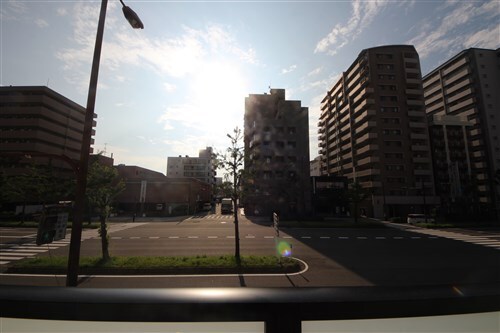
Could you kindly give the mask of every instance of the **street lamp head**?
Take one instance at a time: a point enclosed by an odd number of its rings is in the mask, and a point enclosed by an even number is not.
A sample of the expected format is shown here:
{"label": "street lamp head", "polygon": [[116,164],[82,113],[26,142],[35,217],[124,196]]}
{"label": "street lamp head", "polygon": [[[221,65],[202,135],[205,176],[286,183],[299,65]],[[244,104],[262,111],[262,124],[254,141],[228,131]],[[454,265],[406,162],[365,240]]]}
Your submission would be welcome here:
{"label": "street lamp head", "polygon": [[127,19],[131,26],[135,29],[142,29],[145,27],[144,26],[138,15],[129,7],[124,4],[122,0],[119,1],[122,3],[122,10],[126,19]]}

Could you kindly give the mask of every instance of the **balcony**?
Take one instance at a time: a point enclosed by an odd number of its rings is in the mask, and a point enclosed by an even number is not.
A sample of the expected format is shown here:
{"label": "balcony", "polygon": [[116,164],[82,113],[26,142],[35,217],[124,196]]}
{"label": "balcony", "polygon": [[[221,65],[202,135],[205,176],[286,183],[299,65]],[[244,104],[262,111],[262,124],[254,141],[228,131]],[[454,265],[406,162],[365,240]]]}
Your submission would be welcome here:
{"label": "balcony", "polygon": [[445,92],[446,95],[453,93],[455,91],[472,83],[471,79],[468,78],[460,82],[449,87],[446,87]]}
{"label": "balcony", "polygon": [[424,101],[423,100],[413,99],[407,99],[407,105],[412,106],[422,106],[424,105]]}
{"label": "balcony", "polygon": [[426,112],[429,113],[433,112],[440,109],[443,110],[444,110],[444,104],[442,101],[439,103],[437,103],[431,106],[427,106],[426,108]]}
{"label": "balcony", "polygon": [[376,133],[370,132],[363,135],[355,140],[356,144],[357,145],[358,145],[366,141],[367,140],[373,140],[378,138],[378,134]]}
{"label": "balcony", "polygon": [[375,104],[375,100],[370,98],[367,98],[360,102],[360,104],[355,107],[354,112],[355,113],[359,112],[360,111],[364,108],[368,106],[369,105],[373,105]]}
{"label": "balcony", "polygon": [[369,128],[372,128],[377,126],[377,122],[375,121],[367,121],[369,122],[365,122],[358,127],[356,128],[356,132],[360,132],[365,130]]}
{"label": "balcony", "polygon": [[412,128],[424,129],[428,127],[427,126],[424,122],[420,122],[410,121],[409,123],[409,127]]}
{"label": "balcony", "polygon": [[407,78],[406,81],[407,83],[412,84],[420,84],[421,82],[421,80],[416,78]]}
{"label": "balcony", "polygon": [[459,79],[469,75],[470,74],[470,70],[467,68],[465,68],[459,72],[455,74],[451,77],[447,78],[443,78],[443,85],[445,86],[449,85],[455,81]]}
{"label": "balcony", "polygon": [[405,67],[405,72],[407,73],[420,74],[420,70],[417,66],[416,68]]}
{"label": "balcony", "polygon": [[426,140],[428,139],[428,135],[427,134],[415,133],[410,133],[410,139],[419,140]]}
{"label": "balcony", "polygon": [[[426,97],[425,100],[425,104],[428,105],[429,105],[439,100],[442,100],[443,97],[442,94],[435,94],[434,96],[430,97]],[[429,95],[431,95],[430,93]]]}
{"label": "balcony", "polygon": [[422,109],[422,111],[410,110],[412,111],[408,111],[407,113],[409,117],[420,117],[418,118],[423,117],[421,118],[425,117],[425,113]]}
{"label": "balcony", "polygon": [[368,170],[357,171],[356,174],[357,177],[361,177],[375,175],[380,175],[380,169],[366,169]]}
{"label": "balcony", "polygon": [[374,116],[378,113],[375,110],[371,109],[367,110],[366,110],[359,115],[359,116],[355,118],[355,122],[358,123],[365,119],[366,118],[372,116]]}
{"label": "balcony", "polygon": [[423,90],[421,89],[406,89],[405,91],[407,95],[419,95],[417,96],[423,95]]}
{"label": "balcony", "polygon": [[411,145],[411,150],[414,151],[429,151],[429,147],[426,145]]}
{"label": "balcony", "polygon": [[428,176],[432,175],[432,171],[428,169],[414,169],[413,174],[416,176]]}
{"label": "balcony", "polygon": [[445,68],[443,68],[442,73],[443,77],[444,76],[452,72],[458,68],[467,64],[467,58],[463,57],[465,58],[462,58],[451,65]]}
{"label": "balcony", "polygon": [[376,156],[370,157],[372,156],[368,157],[358,160],[357,165],[359,166],[367,164],[376,163],[380,162],[380,158]]}
{"label": "balcony", "polygon": [[359,154],[362,154],[369,151],[375,151],[379,150],[379,145],[375,144],[371,144],[357,150],[358,155]]}
{"label": "balcony", "polygon": [[427,157],[414,157],[413,160],[414,163],[430,163],[431,161],[431,159]]}
{"label": "balcony", "polygon": [[453,112],[465,107],[474,105],[475,103],[475,99],[476,98],[472,97],[471,98],[464,101],[455,105],[449,107],[449,112]]}

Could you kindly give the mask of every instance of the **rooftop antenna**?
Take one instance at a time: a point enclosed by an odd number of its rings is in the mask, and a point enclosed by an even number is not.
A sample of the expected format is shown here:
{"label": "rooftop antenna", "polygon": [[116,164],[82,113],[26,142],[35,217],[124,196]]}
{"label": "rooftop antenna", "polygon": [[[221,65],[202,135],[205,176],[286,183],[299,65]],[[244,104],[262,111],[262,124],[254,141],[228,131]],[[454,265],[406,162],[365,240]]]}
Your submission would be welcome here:
{"label": "rooftop antenna", "polygon": [[49,87],[50,77],[49,79],[48,77],[46,86]]}
{"label": "rooftop antenna", "polygon": [[106,155],[107,150],[106,152],[107,149],[107,143],[105,143],[104,146],[104,153],[103,151],[104,155],[105,157]]}

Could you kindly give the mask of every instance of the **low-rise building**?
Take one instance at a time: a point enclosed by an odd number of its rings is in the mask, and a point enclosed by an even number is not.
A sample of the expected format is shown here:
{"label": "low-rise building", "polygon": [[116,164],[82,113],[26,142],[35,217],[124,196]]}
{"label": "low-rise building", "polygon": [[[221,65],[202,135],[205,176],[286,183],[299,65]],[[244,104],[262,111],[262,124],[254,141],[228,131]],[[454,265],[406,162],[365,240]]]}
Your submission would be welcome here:
{"label": "low-rise building", "polygon": [[140,216],[144,215],[149,216],[161,216],[184,215],[193,214],[201,210],[202,204],[211,201],[211,185],[193,178],[185,178],[167,177],[162,173],[135,166],[118,165],[116,167],[120,176],[125,181],[125,190],[117,197],[115,201],[118,207],[119,213]]}

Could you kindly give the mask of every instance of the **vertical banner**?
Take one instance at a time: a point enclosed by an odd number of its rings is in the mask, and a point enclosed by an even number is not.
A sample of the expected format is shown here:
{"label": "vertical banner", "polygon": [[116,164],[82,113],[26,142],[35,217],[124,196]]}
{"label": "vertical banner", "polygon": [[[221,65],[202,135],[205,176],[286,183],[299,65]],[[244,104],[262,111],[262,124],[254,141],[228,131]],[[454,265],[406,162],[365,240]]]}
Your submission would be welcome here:
{"label": "vertical banner", "polygon": [[148,181],[145,180],[141,181],[141,184],[139,200],[140,203],[144,203],[146,200],[146,192],[147,182]]}

